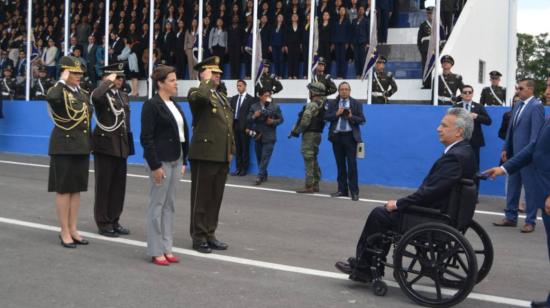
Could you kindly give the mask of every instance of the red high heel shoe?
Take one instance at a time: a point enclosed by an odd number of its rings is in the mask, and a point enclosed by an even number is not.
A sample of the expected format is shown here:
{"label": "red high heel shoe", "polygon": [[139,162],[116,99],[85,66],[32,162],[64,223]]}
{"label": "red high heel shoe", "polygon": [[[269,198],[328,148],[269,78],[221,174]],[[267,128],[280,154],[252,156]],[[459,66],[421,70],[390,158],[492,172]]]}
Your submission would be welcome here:
{"label": "red high heel shoe", "polygon": [[167,259],[163,260],[162,260],[157,259],[160,257],[152,257],[152,263],[153,263],[157,265],[164,266],[169,266],[170,264],[170,263]]}
{"label": "red high heel shoe", "polygon": [[180,261],[181,260],[177,257],[173,255],[171,256],[169,256],[165,254],[164,257],[165,255],[166,260],[170,263],[179,263]]}

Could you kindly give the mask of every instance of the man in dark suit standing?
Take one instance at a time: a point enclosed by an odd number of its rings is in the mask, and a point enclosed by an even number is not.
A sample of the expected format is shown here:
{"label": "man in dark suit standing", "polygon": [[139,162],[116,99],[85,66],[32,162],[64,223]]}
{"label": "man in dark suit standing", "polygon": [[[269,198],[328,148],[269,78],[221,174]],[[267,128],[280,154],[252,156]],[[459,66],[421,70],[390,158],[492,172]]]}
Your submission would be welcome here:
{"label": "man in dark suit standing", "polygon": [[255,103],[249,108],[248,117],[250,130],[252,130],[255,135],[255,150],[258,166],[258,174],[254,184],[259,185],[267,180],[268,175],[267,168],[271,158],[277,138],[276,129],[278,125],[282,124],[284,120],[280,109],[278,105],[271,101],[271,91],[268,89],[262,89],[259,93],[259,101]]}
{"label": "man in dark suit standing", "polygon": [[129,234],[131,232],[118,223],[122,212],[125,197],[127,164],[127,157],[134,154],[133,138],[130,129],[130,111],[128,94],[121,90],[124,80],[124,63],[116,63],[103,68],[105,78],[92,93],[92,98],[97,116],[95,129],[92,136],[93,144],[95,179],[95,190],[94,217],[100,234],[109,237],[116,237]]}
{"label": "man in dark suit standing", "polygon": [[[518,84],[518,95],[520,100],[514,107],[512,113],[511,122],[508,128],[505,143],[501,155],[501,159],[504,163],[518,153],[530,143],[535,141],[538,133],[544,122],[544,117],[545,111],[540,101],[534,97],[535,81],[531,79],[523,79]],[[517,173],[510,175],[508,179],[507,194],[507,203],[505,213],[505,218],[498,222],[492,223],[496,226],[511,227],[517,226],[518,211],[518,207],[522,183],[525,189],[526,211],[526,216],[525,223],[521,230],[522,233],[529,233],[534,231],[536,220],[536,209],[534,197],[536,184],[535,179],[535,167],[530,164]]]}
{"label": "man in dark suit standing", "polygon": [[230,73],[231,79],[239,79],[241,75],[240,73],[241,65],[241,54],[243,48],[241,42],[243,41],[244,33],[243,29],[239,23],[239,16],[236,15],[232,17],[232,22],[231,26],[227,28],[228,38],[228,53],[230,65]]}
{"label": "man in dark suit standing", "polygon": [[[445,147],[443,154],[434,164],[417,191],[410,195],[397,200],[389,200],[385,206],[375,208],[369,215],[357,245],[356,257],[349,258],[347,263],[339,261],[335,264],[336,268],[345,273],[350,275],[350,279],[360,281],[370,281],[372,277],[370,268],[372,257],[368,251],[367,238],[375,233],[384,233],[396,227],[399,221],[400,213],[407,207],[412,205],[437,209],[445,208],[448,204],[452,189],[458,184],[461,179],[473,179],[475,175],[475,159],[472,149],[467,140],[471,138],[474,127],[473,121],[469,113],[462,108],[451,108],[447,112],[437,129],[440,141]],[[380,248],[384,250],[386,255],[389,250],[389,244],[382,243]]]}
{"label": "man in dark suit standing", "polygon": [[328,102],[324,119],[330,123],[329,132],[329,142],[331,140],[338,171],[338,191],[330,195],[334,197],[348,196],[348,187],[351,194],[351,199],[356,202],[359,198],[358,176],[357,169],[357,145],[362,142],[360,128],[359,126],[365,124],[365,119],[361,104],[350,96],[350,85],[346,82],[342,82],[339,86],[339,94],[335,100]]}
{"label": "man in dark suit standing", "polygon": [[[498,175],[508,174],[509,175],[519,172],[523,168],[532,164],[535,166],[536,189],[535,191],[536,209],[542,209],[542,216],[545,227],[547,240],[548,255],[550,259],[550,119],[547,119],[544,124],[535,142],[532,142],[519,153],[499,167],[495,167],[484,172],[484,174],[493,178]],[[536,302],[532,302],[532,307],[550,307],[550,291],[546,301]]]}
{"label": "man in dark suit standing", "polygon": [[249,151],[250,140],[248,135],[245,130],[247,127],[247,118],[250,107],[254,103],[254,98],[246,92],[247,83],[243,80],[238,80],[237,87],[238,94],[232,97],[230,101],[231,106],[234,112],[233,130],[235,138],[236,150],[236,171],[230,174],[233,176],[244,176],[247,174],[249,166]]}
{"label": "man in dark suit standing", "polygon": [[93,86],[95,86],[97,82],[96,67],[96,56],[97,46],[95,42],[95,40],[96,40],[94,36],[90,35],[88,38],[88,44],[84,52],[84,56],[87,63],[87,74],[90,80],[93,84]]}
{"label": "man in dark suit standing", "polygon": [[[491,125],[492,121],[489,115],[485,109],[481,104],[472,101],[473,95],[473,87],[469,85],[465,85],[462,89],[462,101],[456,104],[454,107],[463,108],[469,112],[474,122],[474,130],[471,139],[469,140],[475,156],[476,162],[476,172],[479,171],[480,159],[480,148],[485,146],[485,142],[481,125]],[[476,186],[479,193],[479,181],[480,180],[476,179]]]}
{"label": "man in dark suit standing", "polygon": [[124,48],[125,45],[122,38],[120,38],[118,34],[115,32],[111,32],[110,36],[111,42],[110,48],[109,48],[108,52],[110,57],[109,61],[110,63],[114,63],[116,62],[118,57],[121,53]]}
{"label": "man in dark suit standing", "polygon": [[221,250],[226,250],[228,245],[218,240],[215,234],[217,228],[220,208],[222,200],[230,162],[235,152],[235,146],[233,134],[233,124],[234,114],[225,94],[218,90],[221,80],[222,71],[219,66],[221,61],[215,56],[206,59],[193,67],[199,72],[200,80],[199,86],[190,89],[188,95],[190,108],[193,116],[193,134],[190,146],[189,157],[191,164],[191,214],[190,231],[193,242],[193,249],[203,253],[210,253],[212,249]]}

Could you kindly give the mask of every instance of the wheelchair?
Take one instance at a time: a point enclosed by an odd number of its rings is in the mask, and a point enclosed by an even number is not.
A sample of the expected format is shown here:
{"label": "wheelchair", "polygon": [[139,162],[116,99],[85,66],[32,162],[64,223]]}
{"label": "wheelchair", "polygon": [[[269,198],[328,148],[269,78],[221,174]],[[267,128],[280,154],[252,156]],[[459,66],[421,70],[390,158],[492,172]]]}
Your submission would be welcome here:
{"label": "wheelchair", "polygon": [[[477,195],[474,180],[463,179],[453,189],[448,207],[444,209],[436,209],[414,206],[407,207],[401,213],[397,231],[390,231],[384,234],[374,234],[367,239],[367,252],[371,259],[370,273],[374,295],[383,296],[387,293],[387,285],[382,279],[385,266],[393,269],[393,275],[403,292],[412,300],[418,304],[430,307],[449,307],[458,304],[467,297],[475,285],[483,280],[491,269],[494,253],[492,243],[487,233],[473,218]],[[386,262],[387,251],[378,247],[393,247],[393,264]]]}

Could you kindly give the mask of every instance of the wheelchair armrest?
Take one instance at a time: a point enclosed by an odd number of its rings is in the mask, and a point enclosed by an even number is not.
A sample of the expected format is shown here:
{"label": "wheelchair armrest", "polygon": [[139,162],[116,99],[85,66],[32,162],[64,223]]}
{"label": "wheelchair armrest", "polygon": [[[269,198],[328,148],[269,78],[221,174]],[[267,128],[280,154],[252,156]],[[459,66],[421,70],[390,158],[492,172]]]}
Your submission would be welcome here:
{"label": "wheelchair armrest", "polygon": [[442,213],[440,209],[428,208],[426,207],[416,206],[412,205],[414,206],[409,206],[404,208],[401,212],[406,215],[407,214],[424,215],[428,217],[434,217],[449,218],[447,214]]}
{"label": "wheelchair armrest", "polygon": [[442,213],[440,209],[429,208],[425,207],[417,206],[409,206],[401,209],[400,222],[399,228],[401,235],[407,230],[417,225],[428,222],[435,222],[447,224],[452,226],[452,219],[446,214]]}

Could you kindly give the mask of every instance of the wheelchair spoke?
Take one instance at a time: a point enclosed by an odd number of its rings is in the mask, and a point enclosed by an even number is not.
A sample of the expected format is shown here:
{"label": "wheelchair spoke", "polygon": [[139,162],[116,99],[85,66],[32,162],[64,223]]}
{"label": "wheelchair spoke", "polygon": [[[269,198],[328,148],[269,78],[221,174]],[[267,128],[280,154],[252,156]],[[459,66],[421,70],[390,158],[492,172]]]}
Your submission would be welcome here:
{"label": "wheelchair spoke", "polygon": [[433,245],[432,232],[428,232],[427,236],[428,238],[428,245],[430,256],[430,261],[435,261],[435,254]]}
{"label": "wheelchair spoke", "polygon": [[439,275],[436,275],[434,280],[436,289],[437,300],[440,301],[441,301],[442,298],[441,293],[441,288]]}
{"label": "wheelchair spoke", "polygon": [[444,273],[448,274],[456,278],[461,280],[462,281],[466,280],[466,277],[460,275],[446,268],[442,271],[444,271]]}
{"label": "wheelchair spoke", "polygon": [[465,264],[460,255],[456,255],[456,258],[457,260],[460,264],[466,273],[468,271],[469,267]]}
{"label": "wheelchair spoke", "polygon": [[412,287],[413,284],[417,282],[422,278],[425,277],[424,275],[419,273],[414,279],[409,282],[407,282],[407,285],[410,287]]}

